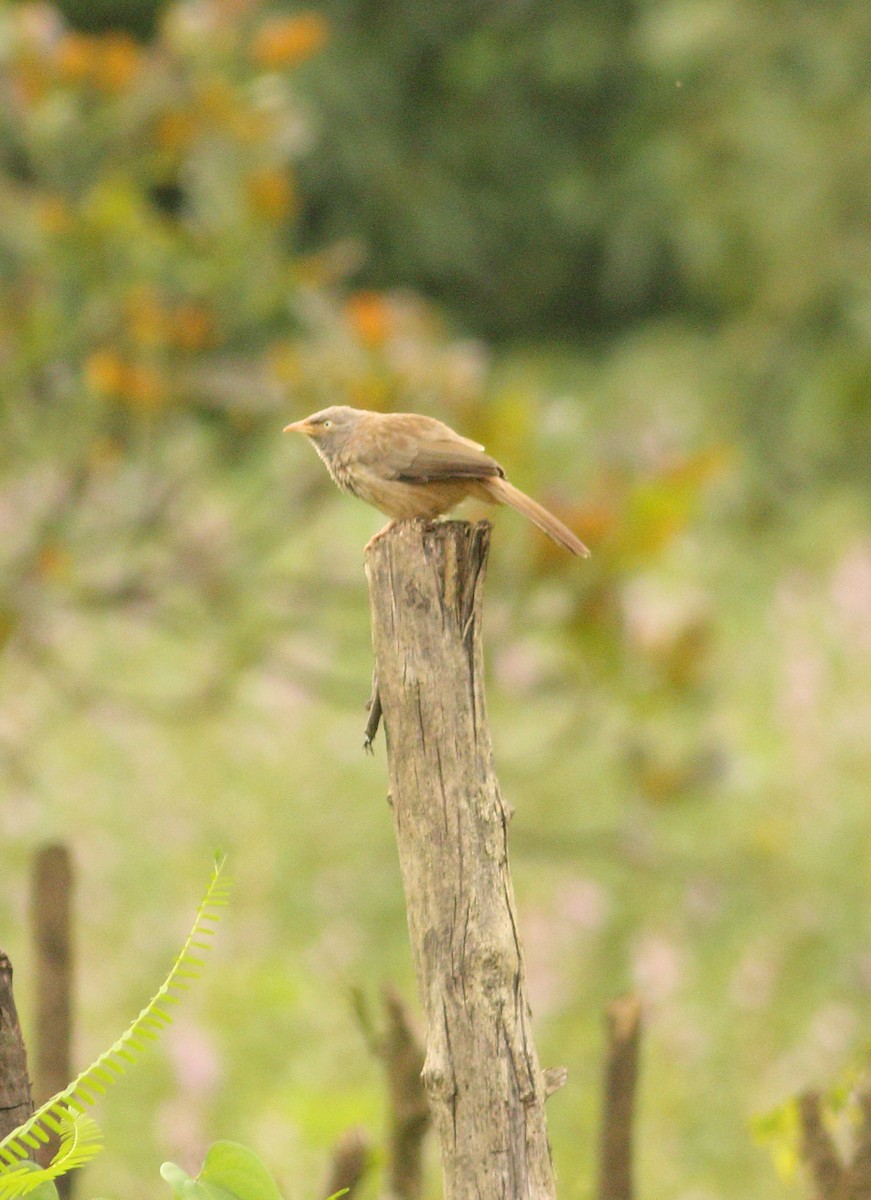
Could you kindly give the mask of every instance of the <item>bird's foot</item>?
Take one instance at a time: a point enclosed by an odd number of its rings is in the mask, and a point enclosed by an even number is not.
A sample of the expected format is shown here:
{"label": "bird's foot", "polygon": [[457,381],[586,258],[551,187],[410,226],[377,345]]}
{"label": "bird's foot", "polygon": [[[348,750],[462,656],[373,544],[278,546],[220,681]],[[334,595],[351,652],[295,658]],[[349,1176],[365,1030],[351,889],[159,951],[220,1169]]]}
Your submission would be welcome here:
{"label": "bird's foot", "polygon": [[398,523],[398,519],[391,519],[385,526],[369,539],[364,548],[364,554],[372,548],[374,544],[395,527]]}

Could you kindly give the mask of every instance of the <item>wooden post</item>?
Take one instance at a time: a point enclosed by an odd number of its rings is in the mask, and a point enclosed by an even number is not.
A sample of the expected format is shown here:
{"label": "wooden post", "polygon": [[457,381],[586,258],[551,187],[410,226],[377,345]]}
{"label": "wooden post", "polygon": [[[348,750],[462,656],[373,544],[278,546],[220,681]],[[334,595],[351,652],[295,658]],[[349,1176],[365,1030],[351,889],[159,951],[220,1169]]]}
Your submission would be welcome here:
{"label": "wooden post", "polygon": [[[31,882],[31,915],[35,985],[34,1093],[37,1104],[41,1104],[67,1086],[74,1076],[72,1057],[72,993],[73,989],[72,904],[73,873],[70,852],[64,844],[51,843],[40,847],[34,858]],[[70,1200],[75,1188],[76,1172],[60,1176],[56,1183],[61,1200]],[[43,1166],[47,1165],[58,1148],[58,1141],[53,1138],[34,1155]]]}
{"label": "wooden post", "polygon": [[830,1133],[823,1121],[820,1093],[810,1091],[799,1096],[799,1109],[801,1132],[801,1156],[812,1178],[820,1200],[838,1200],[846,1195],[845,1182],[845,1170],[840,1154]]}
{"label": "wooden post", "polygon": [[63,844],[47,844],[39,849],[34,858],[31,901],[32,932],[35,955],[35,978],[36,1030],[34,1064],[34,1090],[39,1104],[66,1087],[73,1077],[71,1046],[72,1036],[72,867],[68,849]]}
{"label": "wooden post", "polygon": [[423,1077],[441,1150],[447,1200],[552,1200],[555,1186],[544,1113],[545,1083],[532,1039],[530,1012],[507,853],[508,808],[501,797],[493,768],[484,697],[481,616],[490,524],[412,522],[399,524],[372,542],[366,556],[377,679],[386,732],[391,804],[405,891],[410,939],[426,1026],[426,1052]]}
{"label": "wooden post", "polygon": [[641,1025],[641,1006],[637,996],[629,995],[614,1000],[607,1010],[607,1029],[608,1041],[605,1065],[599,1184],[598,1200],[633,1200],[633,1133]]}
{"label": "wooden post", "polygon": [[394,987],[385,987],[382,996],[385,1018],[384,1028],[375,1048],[385,1067],[388,1093],[388,1142],[385,1168],[386,1184],[383,1190],[384,1200],[420,1200],[423,1188],[423,1142],[430,1123],[430,1113],[422,1081],[422,1073],[425,1057],[419,1037],[403,999]]}
{"label": "wooden post", "polygon": [[337,1192],[344,1191],[348,1200],[356,1193],[369,1165],[371,1150],[370,1140],[367,1132],[361,1127],[353,1127],[345,1132],[334,1147],[326,1182],[322,1190],[322,1196],[331,1197]]}
{"label": "wooden post", "polygon": [[851,1152],[842,1153],[825,1122],[822,1098],[817,1091],[804,1092],[798,1099],[801,1134],[800,1151],[803,1162],[814,1185],[818,1200],[867,1200],[871,1193],[871,1085],[866,1082],[857,1093],[858,1119],[853,1127]]}
{"label": "wooden post", "polygon": [[0,949],[0,1139],[4,1138],[32,1115],[34,1111],[28,1071],[26,1051],[15,1004],[12,987],[13,972],[11,962],[5,953]]}

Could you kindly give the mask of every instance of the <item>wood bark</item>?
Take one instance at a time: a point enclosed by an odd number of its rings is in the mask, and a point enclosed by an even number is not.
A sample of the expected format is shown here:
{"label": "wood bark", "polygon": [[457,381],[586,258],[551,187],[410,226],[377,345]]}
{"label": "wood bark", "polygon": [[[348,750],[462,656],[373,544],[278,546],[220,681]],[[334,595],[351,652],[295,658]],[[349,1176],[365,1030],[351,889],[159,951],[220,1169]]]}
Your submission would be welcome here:
{"label": "wood bark", "polygon": [[871,1195],[871,1085],[866,1084],[858,1097],[858,1105],[861,1114],[855,1134],[854,1150],[847,1183],[847,1200],[867,1200]]}
{"label": "wood bark", "polygon": [[34,1062],[34,1087],[37,1103],[42,1103],[68,1085],[73,1076],[71,1047],[72,1029],[72,870],[69,852],[62,844],[50,844],[41,848],[35,856],[32,879],[32,931],[35,956],[35,982],[36,1032]]}
{"label": "wood bark", "polygon": [[816,1189],[816,1200],[871,1200],[871,1086],[866,1082],[856,1097],[859,1115],[854,1127],[852,1153],[844,1155],[840,1152],[824,1120],[822,1098],[818,1092],[808,1091],[799,1096],[799,1111],[801,1130],[801,1157]]}
{"label": "wood bark", "polygon": [[[70,851],[62,843],[50,843],[40,848],[34,858],[31,882],[31,921],[34,952],[35,1002],[35,1035],[33,1061],[33,1089],[36,1105],[41,1104],[65,1088],[74,1076],[72,1057],[72,1002],[73,980],[72,919],[73,872]],[[76,1173],[67,1173],[56,1180],[60,1200],[69,1200],[75,1189]],[[34,1154],[37,1162],[46,1167],[58,1149],[58,1139],[54,1136]]]}
{"label": "wood bark", "polygon": [[366,555],[377,676],[386,734],[391,805],[405,892],[410,939],[426,1026],[426,1053],[423,1078],[441,1151],[447,1200],[551,1200],[555,1187],[544,1113],[545,1085],[532,1037],[530,1011],[507,852],[508,811],[494,773],[484,697],[481,616],[490,524],[405,522],[372,541]]}
{"label": "wood bark", "polygon": [[419,1200],[422,1193],[423,1171],[423,1141],[430,1123],[430,1112],[422,1081],[425,1056],[419,1037],[403,999],[394,987],[386,987],[382,996],[386,1022],[377,1049],[386,1069],[388,1092],[388,1141],[385,1181],[384,1200]]}
{"label": "wood bark", "polygon": [[633,1133],[641,1025],[641,1007],[637,996],[627,995],[610,1003],[606,1016],[608,1041],[605,1067],[598,1200],[633,1200]]}
{"label": "wood bark", "polygon": [[325,1197],[331,1197],[341,1190],[345,1192],[346,1200],[350,1200],[356,1192],[368,1168],[371,1155],[371,1146],[369,1137],[366,1131],[358,1126],[350,1129],[340,1138],[333,1151],[328,1176],[322,1192]]}
{"label": "wood bark", "polygon": [[27,1062],[26,1051],[15,1004],[12,987],[13,972],[11,962],[4,952],[0,950],[0,1139],[4,1138],[32,1115],[34,1111]]}

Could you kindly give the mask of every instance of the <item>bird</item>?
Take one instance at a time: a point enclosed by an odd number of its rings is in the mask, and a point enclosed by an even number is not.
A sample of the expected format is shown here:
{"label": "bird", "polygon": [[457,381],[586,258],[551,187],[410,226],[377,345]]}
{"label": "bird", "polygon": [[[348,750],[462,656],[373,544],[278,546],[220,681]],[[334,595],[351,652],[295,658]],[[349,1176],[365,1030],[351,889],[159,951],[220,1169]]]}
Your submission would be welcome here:
{"label": "bird", "polygon": [[525,516],[556,543],[577,556],[587,557],[590,551],[578,537],[554,515],[507,480],[502,466],[485,452],[484,446],[460,435],[438,419],[411,413],[385,413],[339,405],[327,408],[286,426],[283,431],[306,435],[339,488],[371,504],[391,519],[383,532],[397,522],[443,516],[468,496],[495,504],[506,504]]}

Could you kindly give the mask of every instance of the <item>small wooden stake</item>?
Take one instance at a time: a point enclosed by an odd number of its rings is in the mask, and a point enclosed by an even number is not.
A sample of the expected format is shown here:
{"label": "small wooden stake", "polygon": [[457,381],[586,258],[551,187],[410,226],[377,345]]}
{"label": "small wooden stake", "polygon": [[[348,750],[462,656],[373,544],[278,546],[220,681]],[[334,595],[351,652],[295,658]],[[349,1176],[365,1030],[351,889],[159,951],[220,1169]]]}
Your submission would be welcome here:
{"label": "small wooden stake", "polygon": [[34,1091],[38,1104],[65,1088],[73,1077],[71,1045],[72,1031],[72,870],[69,852],[62,844],[50,844],[41,848],[35,856],[32,880],[32,920],[35,967],[36,1030],[34,1060]]}
{"label": "small wooden stake", "polygon": [[612,1002],[607,1011],[607,1027],[608,1041],[605,1069],[598,1200],[633,1200],[633,1133],[635,1097],[638,1073],[639,1047],[641,1028],[641,1007],[637,996],[629,995]]}
{"label": "small wooden stake", "polygon": [[12,985],[13,975],[12,965],[6,953],[0,950],[0,1139],[4,1138],[32,1115],[34,1110],[29,1077],[26,1051],[15,1004]]}
{"label": "small wooden stake", "polygon": [[[63,844],[47,844],[37,851],[33,864],[31,910],[34,953],[35,991],[34,1095],[38,1105],[64,1089],[74,1076],[72,1057],[72,996],[73,988],[72,899],[73,876],[70,852]],[[59,1176],[56,1185],[62,1200],[70,1200],[75,1186],[75,1172]],[[58,1148],[54,1138],[36,1154],[39,1161],[46,1166]]]}

